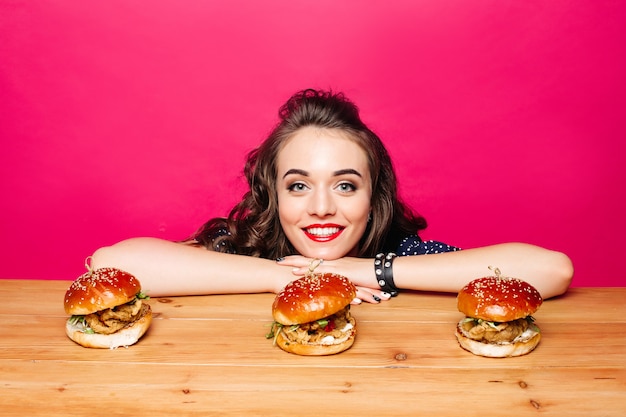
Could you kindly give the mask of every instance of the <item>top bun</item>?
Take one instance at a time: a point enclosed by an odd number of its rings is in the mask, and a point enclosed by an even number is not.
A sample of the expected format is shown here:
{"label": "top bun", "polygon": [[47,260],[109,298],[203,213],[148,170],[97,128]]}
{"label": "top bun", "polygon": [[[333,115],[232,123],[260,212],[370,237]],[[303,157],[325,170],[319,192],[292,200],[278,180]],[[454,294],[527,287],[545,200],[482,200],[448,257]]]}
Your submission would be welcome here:
{"label": "top bun", "polygon": [[273,315],[276,322],[285,325],[290,325],[306,323],[321,319],[336,313],[351,303],[356,295],[356,288],[346,277],[332,273],[313,273],[291,282],[277,294],[272,307]]}
{"label": "top bun", "polygon": [[457,297],[458,310],[469,317],[496,322],[506,322],[526,317],[532,314],[539,308],[543,301],[539,292],[530,284],[522,280],[514,278],[490,276],[473,280],[460,290]]}
{"label": "top bun", "polygon": [[64,302],[65,312],[72,315],[86,315],[117,306],[130,302],[140,292],[141,288],[140,282],[132,275],[119,269],[113,268],[99,268],[101,269],[91,270],[77,278],[70,286],[66,292]]}

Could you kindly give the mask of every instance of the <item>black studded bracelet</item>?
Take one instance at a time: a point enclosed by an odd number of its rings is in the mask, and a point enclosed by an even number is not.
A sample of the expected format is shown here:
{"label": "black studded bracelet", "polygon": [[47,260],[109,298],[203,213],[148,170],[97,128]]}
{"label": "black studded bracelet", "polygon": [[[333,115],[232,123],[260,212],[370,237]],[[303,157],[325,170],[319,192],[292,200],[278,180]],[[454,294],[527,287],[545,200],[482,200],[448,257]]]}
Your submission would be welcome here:
{"label": "black studded bracelet", "polygon": [[388,293],[393,297],[397,296],[399,292],[398,288],[394,285],[392,266],[394,258],[398,255],[394,253],[380,253],[375,256],[374,265],[376,277],[381,290]]}

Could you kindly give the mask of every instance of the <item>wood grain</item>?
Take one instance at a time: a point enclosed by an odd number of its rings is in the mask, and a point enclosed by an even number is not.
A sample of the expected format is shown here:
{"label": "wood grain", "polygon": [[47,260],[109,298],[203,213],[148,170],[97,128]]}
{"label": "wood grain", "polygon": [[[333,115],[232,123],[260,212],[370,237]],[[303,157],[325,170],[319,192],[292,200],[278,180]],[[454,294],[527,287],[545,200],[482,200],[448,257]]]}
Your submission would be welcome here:
{"label": "wood grain", "polygon": [[567,416],[623,416],[626,410],[626,288],[573,288],[563,297],[546,301],[535,316],[544,338],[533,353],[518,358],[496,359],[477,357],[461,349],[454,336],[454,326],[462,316],[457,310],[454,294],[408,293],[379,305],[352,306],[358,328],[356,344],[348,351],[329,357],[303,357],[284,353],[265,338],[271,319],[272,294],[203,296],[149,299],[155,318],[149,332],[134,346],[112,350],[85,349],[71,342],[64,334],[63,295],[70,282],[60,281],[0,280],[0,415],[92,416],[167,415],[222,415],[305,416],[334,415],[445,416],[532,415]]}

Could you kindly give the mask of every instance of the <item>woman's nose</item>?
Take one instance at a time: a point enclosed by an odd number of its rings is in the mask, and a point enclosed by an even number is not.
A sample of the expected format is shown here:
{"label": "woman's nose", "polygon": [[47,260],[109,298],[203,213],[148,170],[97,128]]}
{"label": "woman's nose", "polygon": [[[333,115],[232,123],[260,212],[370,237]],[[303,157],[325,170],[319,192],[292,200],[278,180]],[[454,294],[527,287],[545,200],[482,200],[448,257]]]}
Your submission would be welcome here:
{"label": "woman's nose", "polygon": [[311,195],[311,199],[309,203],[309,214],[316,215],[320,217],[324,217],[335,213],[336,208],[334,200],[330,191],[322,189],[316,189]]}

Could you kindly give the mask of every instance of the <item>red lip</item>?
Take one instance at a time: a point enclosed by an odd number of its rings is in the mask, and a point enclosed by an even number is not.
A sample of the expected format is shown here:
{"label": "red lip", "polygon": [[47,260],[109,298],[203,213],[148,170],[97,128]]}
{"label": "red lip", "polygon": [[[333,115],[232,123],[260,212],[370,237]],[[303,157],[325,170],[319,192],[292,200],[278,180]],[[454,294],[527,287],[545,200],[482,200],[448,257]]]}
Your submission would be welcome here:
{"label": "red lip", "polygon": [[337,238],[343,231],[344,227],[339,225],[333,224],[314,224],[308,226],[302,230],[308,238],[316,242],[328,242],[333,240]]}

